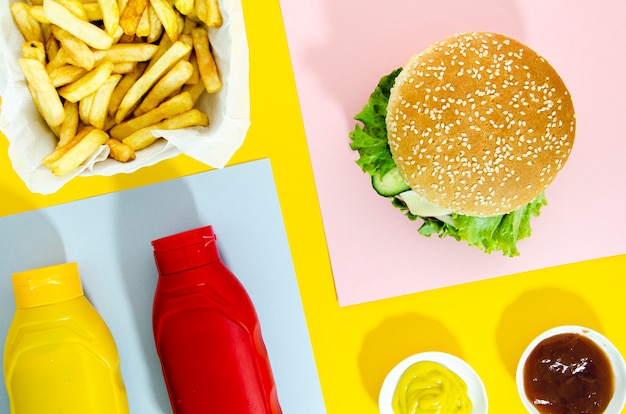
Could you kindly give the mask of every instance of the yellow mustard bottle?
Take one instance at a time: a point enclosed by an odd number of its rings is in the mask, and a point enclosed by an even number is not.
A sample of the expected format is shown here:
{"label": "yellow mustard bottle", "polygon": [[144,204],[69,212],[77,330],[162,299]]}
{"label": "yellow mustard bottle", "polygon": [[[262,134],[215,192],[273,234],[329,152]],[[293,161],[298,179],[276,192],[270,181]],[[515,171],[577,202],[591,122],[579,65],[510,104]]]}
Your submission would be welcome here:
{"label": "yellow mustard bottle", "polygon": [[4,351],[4,377],[10,402],[10,414],[116,414],[129,413],[127,397],[120,367],[120,360],[114,339],[104,321],[85,296],[76,263],[65,263],[12,274],[12,278],[16,307],[16,311],[7,335]]}

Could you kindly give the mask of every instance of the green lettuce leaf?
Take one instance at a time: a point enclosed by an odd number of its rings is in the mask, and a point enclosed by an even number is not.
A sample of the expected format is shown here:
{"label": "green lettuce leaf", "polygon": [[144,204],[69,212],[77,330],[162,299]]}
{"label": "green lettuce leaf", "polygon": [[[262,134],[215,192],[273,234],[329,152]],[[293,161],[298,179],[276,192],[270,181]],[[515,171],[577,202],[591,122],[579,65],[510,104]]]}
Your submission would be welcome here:
{"label": "green lettuce leaf", "polygon": [[[434,217],[422,217],[413,215],[402,201],[395,197],[388,197],[393,205],[401,210],[413,222],[419,218],[424,222],[417,231],[424,236],[452,237],[458,241],[465,241],[469,246],[474,246],[487,253],[501,251],[503,255],[512,257],[519,255],[516,242],[531,235],[530,219],[534,216],[539,216],[541,207],[548,203],[543,192],[533,201],[508,214],[489,217],[477,217],[451,213],[451,220],[443,221]],[[385,119],[390,92],[397,76],[402,71],[400,67],[381,79],[363,109],[354,119],[360,122],[349,135],[351,140],[350,147],[359,153],[359,158],[356,162],[363,171],[372,176],[383,175],[395,167],[388,143]]]}
{"label": "green lettuce leaf", "polygon": [[391,155],[387,139],[386,122],[385,120],[390,91],[401,69],[397,69],[390,74],[382,78],[361,112],[355,116],[355,120],[360,121],[363,126],[357,124],[354,129],[349,135],[352,141],[350,145],[351,149],[358,151],[360,156],[356,162],[363,171],[373,176],[378,174],[382,176],[396,166]]}

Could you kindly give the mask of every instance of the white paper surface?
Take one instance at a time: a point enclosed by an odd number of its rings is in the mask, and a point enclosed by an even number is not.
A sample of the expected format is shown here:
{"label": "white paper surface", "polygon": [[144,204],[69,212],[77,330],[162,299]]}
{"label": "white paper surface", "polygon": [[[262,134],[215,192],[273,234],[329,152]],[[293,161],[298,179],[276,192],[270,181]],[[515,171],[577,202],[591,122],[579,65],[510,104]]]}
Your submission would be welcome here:
{"label": "white paper surface", "polygon": [[[325,412],[320,386],[290,251],[269,160],[265,159],[133,189],[0,218],[0,310],[0,344],[4,346],[7,332],[15,311],[15,304],[10,275],[16,272],[63,262],[77,262],[85,294],[106,322],[117,344],[131,414],[164,414],[172,412],[154,342],[151,320],[152,304],[158,276],[150,242],[157,238],[211,224],[216,234],[221,257],[248,291],[256,309],[275,380],[279,400],[285,414],[319,414]],[[9,403],[3,379],[0,374],[0,413],[9,413]]]}
{"label": "white paper surface", "polygon": [[56,140],[37,111],[24,81],[24,77],[17,63],[24,40],[13,21],[9,8],[10,0],[0,0],[0,48],[3,52],[0,56],[0,95],[2,99],[2,108],[0,112],[0,128],[9,140],[9,156],[16,171],[31,191],[44,194],[52,194],[77,175],[110,175],[133,172],[141,168],[175,156],[182,152],[214,168],[223,168],[243,143],[250,123],[249,68],[248,48],[241,2],[237,0],[220,0],[224,24],[220,29],[209,29],[209,35],[215,59],[223,81],[223,88],[213,95],[203,94],[197,107],[207,113],[211,124],[207,127],[196,127],[173,131],[156,131],[152,133],[164,137],[148,148],[137,152],[137,159],[128,163],[121,163],[107,158],[108,149],[105,145],[75,172],[63,177],[56,177],[46,168],[41,165],[42,158],[54,150]]}

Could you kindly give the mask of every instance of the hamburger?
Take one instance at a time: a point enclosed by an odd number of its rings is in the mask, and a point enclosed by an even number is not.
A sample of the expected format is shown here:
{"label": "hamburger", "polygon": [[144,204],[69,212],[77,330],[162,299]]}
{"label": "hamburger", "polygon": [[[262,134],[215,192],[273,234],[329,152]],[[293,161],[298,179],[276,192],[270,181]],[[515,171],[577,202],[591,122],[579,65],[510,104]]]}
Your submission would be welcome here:
{"label": "hamburger", "polygon": [[359,122],[350,134],[350,147],[360,153],[357,163],[371,178],[373,188],[382,196],[387,197],[412,220],[422,220],[418,232],[425,236],[453,237],[488,253],[498,251],[507,256],[518,256],[517,241],[531,235],[530,221],[547,203],[544,192],[564,166],[573,147],[576,123],[572,98],[560,76],[546,60],[524,44],[501,34],[485,32],[472,32],[453,35],[412,56],[405,65],[382,78],[363,109],[355,118]]}

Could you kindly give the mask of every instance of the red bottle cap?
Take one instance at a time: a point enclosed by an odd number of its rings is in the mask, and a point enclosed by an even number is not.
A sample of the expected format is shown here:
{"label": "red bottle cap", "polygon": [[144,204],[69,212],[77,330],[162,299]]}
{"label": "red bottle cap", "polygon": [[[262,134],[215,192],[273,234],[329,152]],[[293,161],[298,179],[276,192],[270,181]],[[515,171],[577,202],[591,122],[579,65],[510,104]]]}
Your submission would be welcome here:
{"label": "red bottle cap", "polygon": [[216,238],[211,225],[199,228],[164,237],[151,242],[153,247],[155,260],[158,271],[160,275],[166,275],[176,273],[204,265],[219,259],[219,254],[216,243]]}

